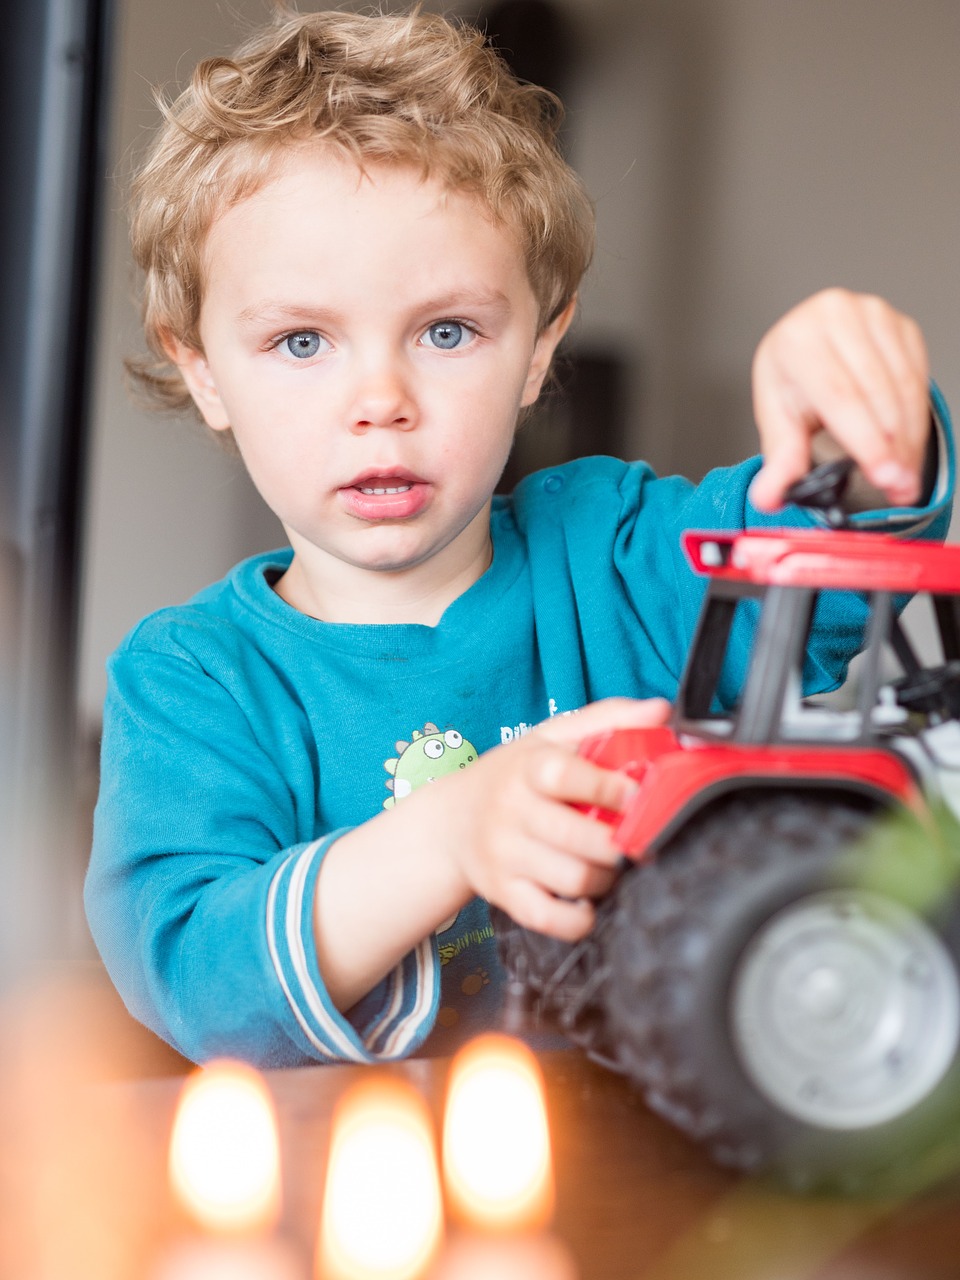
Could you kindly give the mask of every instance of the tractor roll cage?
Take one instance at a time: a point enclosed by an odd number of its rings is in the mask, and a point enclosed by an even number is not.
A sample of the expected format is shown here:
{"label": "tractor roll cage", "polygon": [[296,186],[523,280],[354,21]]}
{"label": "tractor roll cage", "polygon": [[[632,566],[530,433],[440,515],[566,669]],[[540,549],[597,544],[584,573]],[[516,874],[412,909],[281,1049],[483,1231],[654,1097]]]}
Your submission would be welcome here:
{"label": "tractor roll cage", "polygon": [[[932,543],[905,542],[887,535],[813,530],[777,532],[687,532],[683,546],[694,568],[710,579],[677,701],[677,730],[744,744],[838,738],[864,745],[882,734],[875,715],[880,700],[881,654],[888,643],[907,678],[925,670],[898,620],[894,596],[925,591],[932,596],[945,665],[960,660],[960,548]],[[800,705],[801,675],[811,621],[820,590],[853,589],[867,597],[868,615],[856,709],[852,712],[823,714],[805,732],[802,715],[792,714]],[[737,605],[747,597],[761,601],[760,618],[739,705],[729,714],[718,712],[717,692]]]}
{"label": "tractor roll cage", "polygon": [[682,536],[682,546],[695,571],[716,580],[750,582],[760,585],[790,585],[824,589],[881,590],[896,594],[925,591],[935,595],[960,593],[960,546],[924,541],[908,541],[883,533],[819,529],[780,530],[725,531],[686,531]]}

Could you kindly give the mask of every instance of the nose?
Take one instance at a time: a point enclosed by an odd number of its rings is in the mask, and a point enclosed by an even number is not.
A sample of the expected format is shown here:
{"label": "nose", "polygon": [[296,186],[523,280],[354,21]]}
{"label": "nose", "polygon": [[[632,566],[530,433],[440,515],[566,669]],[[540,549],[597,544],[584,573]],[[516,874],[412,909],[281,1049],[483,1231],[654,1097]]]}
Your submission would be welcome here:
{"label": "nose", "polygon": [[358,361],[350,417],[350,429],[356,433],[379,427],[408,430],[416,426],[417,412],[409,371],[400,356],[388,353],[377,353]]}

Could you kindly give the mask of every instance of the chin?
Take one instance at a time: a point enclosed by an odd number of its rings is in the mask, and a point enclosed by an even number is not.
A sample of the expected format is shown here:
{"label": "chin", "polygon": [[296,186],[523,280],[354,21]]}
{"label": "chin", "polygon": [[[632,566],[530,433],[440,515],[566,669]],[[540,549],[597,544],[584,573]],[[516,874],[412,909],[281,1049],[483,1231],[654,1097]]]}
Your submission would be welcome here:
{"label": "chin", "polygon": [[432,548],[428,550],[414,549],[407,551],[395,547],[385,548],[379,552],[369,552],[364,556],[351,560],[355,567],[379,574],[401,573],[419,566],[429,560],[435,552]]}

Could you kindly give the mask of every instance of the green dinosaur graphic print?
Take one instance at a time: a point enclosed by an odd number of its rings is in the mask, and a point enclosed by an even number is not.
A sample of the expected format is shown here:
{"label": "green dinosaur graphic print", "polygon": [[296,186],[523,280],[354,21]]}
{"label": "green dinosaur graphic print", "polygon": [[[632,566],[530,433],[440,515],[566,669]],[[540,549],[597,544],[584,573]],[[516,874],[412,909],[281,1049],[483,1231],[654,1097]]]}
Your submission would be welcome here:
{"label": "green dinosaur graphic print", "polygon": [[384,767],[391,776],[385,784],[392,794],[384,800],[383,807],[387,810],[418,787],[448,774],[455,773],[474,761],[478,754],[476,748],[455,729],[440,730],[433,722],[426,722],[423,731],[413,730],[411,742],[400,741],[395,744],[398,755],[385,761]]}

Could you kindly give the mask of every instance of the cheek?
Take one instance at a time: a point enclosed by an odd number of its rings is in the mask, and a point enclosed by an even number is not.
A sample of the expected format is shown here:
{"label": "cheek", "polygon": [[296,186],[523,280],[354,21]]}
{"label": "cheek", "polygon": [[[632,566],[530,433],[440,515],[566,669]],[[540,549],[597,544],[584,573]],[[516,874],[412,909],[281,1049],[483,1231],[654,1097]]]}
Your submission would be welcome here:
{"label": "cheek", "polygon": [[286,517],[283,508],[287,505],[288,477],[296,469],[278,453],[266,450],[259,442],[255,444],[238,437],[235,432],[236,442],[246,470],[255,488],[266,503],[282,520]]}
{"label": "cheek", "polygon": [[472,430],[488,438],[494,436],[511,438],[516,427],[525,385],[526,371],[509,365],[499,367],[492,376],[487,376],[466,392],[463,400],[466,416],[471,420]]}
{"label": "cheek", "polygon": [[279,466],[286,460],[289,464],[305,458],[311,436],[315,437],[317,422],[317,396],[292,396],[282,388],[272,385],[269,379],[250,379],[246,385],[234,386],[227,407],[237,443],[244,458],[251,464],[256,462],[269,466],[272,462]]}
{"label": "cheek", "polygon": [[488,419],[464,425],[464,431],[447,447],[442,468],[448,476],[460,476],[459,486],[464,496],[479,493],[489,496],[503,472],[512,447],[514,435],[513,430],[498,429],[498,425]]}
{"label": "cheek", "polygon": [[248,401],[234,417],[234,439],[250,478],[266,502],[277,512],[278,505],[288,502],[290,493],[296,491],[298,484],[317,474],[316,446],[311,450],[310,433],[302,428],[299,421],[275,406],[271,414],[268,406],[257,406]]}

